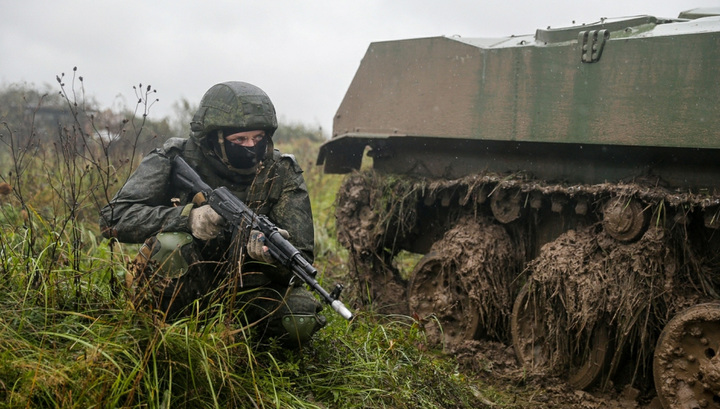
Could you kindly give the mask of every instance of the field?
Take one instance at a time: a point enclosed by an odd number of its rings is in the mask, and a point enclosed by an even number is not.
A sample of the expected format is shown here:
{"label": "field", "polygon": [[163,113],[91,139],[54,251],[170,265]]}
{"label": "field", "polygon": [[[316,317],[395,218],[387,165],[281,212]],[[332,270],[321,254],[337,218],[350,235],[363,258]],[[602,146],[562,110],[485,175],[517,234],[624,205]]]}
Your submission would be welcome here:
{"label": "field", "polygon": [[[360,302],[362,289],[350,282],[348,253],[336,239],[335,198],[344,177],[324,174],[314,163],[323,135],[301,124],[282,124],[274,138],[278,149],[295,154],[305,173],[314,213],[316,264],[320,283],[327,288],[339,282],[348,286],[342,300],[357,314],[349,323],[326,307],[327,326],[317,333],[312,343],[298,350],[285,350],[272,341],[259,341],[251,328],[240,326],[235,314],[221,299],[210,313],[167,323],[153,313],[133,308],[125,287],[125,272],[139,247],[101,238],[97,213],[119,189],[145,153],[170,136],[187,134],[187,129],[151,119],[154,89],[140,85],[136,89],[138,103],[134,110],[121,113],[92,110],[76,99],[74,89],[82,79],[73,74],[71,91],[66,88],[63,77],[58,77],[61,93],[53,95],[15,87],[1,92],[0,112],[0,293],[0,408],[461,408],[500,407],[504,408],[635,407],[632,391],[592,394],[573,390],[560,380],[540,374],[528,374],[517,363],[511,346],[487,340],[469,341],[448,350],[431,342],[423,324],[412,316],[379,314]],[[408,255],[405,268],[411,270],[417,255]]]}
{"label": "field", "polygon": [[[61,96],[31,96],[14,89],[6,90],[4,102],[21,93],[23,105],[31,108],[17,112],[3,105],[0,138],[0,292],[0,408],[89,408],[132,407],[163,408],[236,408],[479,407],[482,401],[496,400],[495,393],[459,369],[457,363],[424,346],[423,329],[409,317],[376,315],[370,310],[358,310],[356,319],[349,323],[326,308],[329,324],[303,350],[286,350],[271,342],[259,342],[220,303],[210,316],[192,317],[168,324],[153,314],[136,310],[129,302],[124,285],[125,270],[138,247],[101,238],[97,223],[99,209],[106,204],[168,124],[150,122],[147,113],[152,103],[152,87],[138,87],[139,103],[134,112],[112,115],[84,110],[59,77]],[[347,264],[343,251],[334,239],[333,200],[341,178],[322,174],[312,163],[320,142],[302,135],[306,130],[301,125],[282,128],[301,135],[280,147],[296,154],[305,169],[315,215],[317,263],[321,285],[327,276],[342,281]],[[59,126],[43,117],[61,111]],[[116,120],[110,126],[103,122],[109,118]],[[350,293],[345,303],[354,305]]]}

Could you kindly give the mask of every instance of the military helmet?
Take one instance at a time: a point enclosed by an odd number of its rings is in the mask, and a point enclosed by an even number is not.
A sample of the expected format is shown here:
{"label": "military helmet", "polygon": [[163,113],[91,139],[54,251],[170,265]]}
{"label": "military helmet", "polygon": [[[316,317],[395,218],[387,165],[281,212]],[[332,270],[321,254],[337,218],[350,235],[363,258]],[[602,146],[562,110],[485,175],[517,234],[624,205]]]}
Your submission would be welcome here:
{"label": "military helmet", "polygon": [[261,89],[251,84],[237,81],[230,81],[214,85],[202,97],[199,108],[191,121],[191,130],[194,136],[201,139],[214,130],[231,128],[237,130],[264,130],[267,136],[271,136],[278,126],[275,108],[267,94]]}

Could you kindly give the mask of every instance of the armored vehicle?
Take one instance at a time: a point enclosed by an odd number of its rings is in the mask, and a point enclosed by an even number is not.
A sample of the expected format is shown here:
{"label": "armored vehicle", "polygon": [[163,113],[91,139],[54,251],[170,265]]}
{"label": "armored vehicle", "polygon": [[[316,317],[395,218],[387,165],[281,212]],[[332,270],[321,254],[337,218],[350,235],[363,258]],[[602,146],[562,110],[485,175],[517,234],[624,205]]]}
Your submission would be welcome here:
{"label": "armored vehicle", "polygon": [[[329,173],[348,173],[338,195],[336,212],[339,241],[350,250],[357,293],[376,310],[411,315],[424,325],[428,338],[450,350],[480,337],[512,343],[519,360],[529,370],[562,376],[577,388],[631,385],[668,407],[720,407],[720,124],[720,7],[685,11],[674,19],[646,15],[611,19],[564,28],[542,28],[533,34],[494,38],[433,37],[371,43],[334,118],[333,137],[321,147],[317,161]],[[415,268],[402,267],[415,258]]]}

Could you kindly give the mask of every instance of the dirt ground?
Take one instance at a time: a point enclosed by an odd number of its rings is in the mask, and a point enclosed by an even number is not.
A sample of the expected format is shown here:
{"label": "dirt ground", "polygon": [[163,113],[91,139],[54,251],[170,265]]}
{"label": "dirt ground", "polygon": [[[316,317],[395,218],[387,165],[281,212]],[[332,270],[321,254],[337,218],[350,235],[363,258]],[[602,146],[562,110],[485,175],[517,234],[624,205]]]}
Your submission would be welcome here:
{"label": "dirt ground", "polygon": [[611,408],[628,409],[632,408],[643,409],[662,409],[660,403],[655,399],[640,396],[640,391],[628,386],[618,391],[611,387],[608,391],[591,387],[588,391],[576,390],[559,378],[542,374],[528,374],[518,362],[512,346],[497,342],[476,340],[478,341],[467,341],[446,352],[455,357],[462,365],[463,369],[480,378],[482,382],[510,395],[515,391],[519,391],[516,402],[500,405],[487,400],[487,407],[537,408],[577,408],[588,409]]}

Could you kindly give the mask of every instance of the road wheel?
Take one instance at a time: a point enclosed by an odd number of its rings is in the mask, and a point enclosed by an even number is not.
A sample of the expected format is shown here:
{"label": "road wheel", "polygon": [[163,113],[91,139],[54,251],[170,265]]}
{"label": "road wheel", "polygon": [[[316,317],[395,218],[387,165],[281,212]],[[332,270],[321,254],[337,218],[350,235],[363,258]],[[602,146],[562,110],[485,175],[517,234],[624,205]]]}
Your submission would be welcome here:
{"label": "road wheel", "polygon": [[[552,353],[547,337],[546,317],[539,309],[530,291],[530,287],[527,283],[519,293],[514,304],[511,319],[511,333],[517,358],[525,367],[532,371],[547,369],[552,365],[551,359]],[[592,334],[592,339],[582,344],[587,346],[585,351],[570,360],[570,366],[566,379],[571,386],[578,389],[586,389],[597,381],[608,370],[611,351],[609,344],[608,327],[604,325],[598,325]]]}
{"label": "road wheel", "polygon": [[458,345],[464,341],[473,339],[478,329],[479,323],[479,316],[473,302],[468,295],[461,278],[450,268],[452,264],[445,260],[441,254],[434,252],[430,252],[419,261],[412,275],[409,288],[410,311],[419,316],[424,325],[429,342],[435,344],[442,343],[447,348]]}
{"label": "road wheel", "polygon": [[694,306],[684,310],[674,316],[663,329],[656,345],[653,364],[654,381],[658,396],[664,408],[668,409],[683,408],[720,408],[720,303],[708,303]]}

